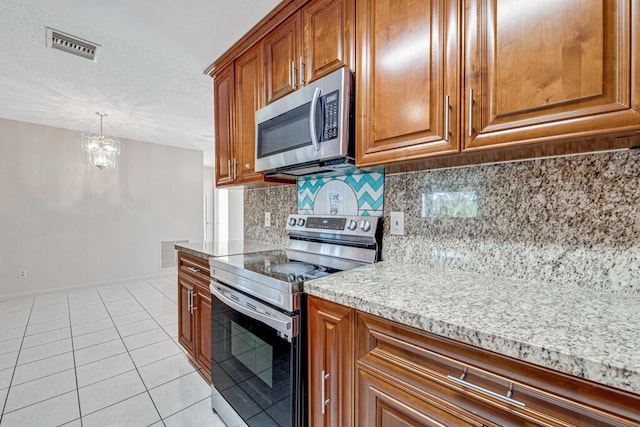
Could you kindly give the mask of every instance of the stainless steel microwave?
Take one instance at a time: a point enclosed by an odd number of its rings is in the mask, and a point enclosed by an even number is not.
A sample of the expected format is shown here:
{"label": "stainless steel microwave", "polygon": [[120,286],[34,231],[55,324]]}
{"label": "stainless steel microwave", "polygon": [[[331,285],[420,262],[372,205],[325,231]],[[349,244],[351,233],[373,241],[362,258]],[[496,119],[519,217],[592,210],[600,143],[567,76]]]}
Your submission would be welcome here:
{"label": "stainless steel microwave", "polygon": [[353,128],[353,74],[344,67],[270,104],[256,112],[256,152],[255,170],[270,175],[280,174],[298,176],[353,168],[354,147]]}

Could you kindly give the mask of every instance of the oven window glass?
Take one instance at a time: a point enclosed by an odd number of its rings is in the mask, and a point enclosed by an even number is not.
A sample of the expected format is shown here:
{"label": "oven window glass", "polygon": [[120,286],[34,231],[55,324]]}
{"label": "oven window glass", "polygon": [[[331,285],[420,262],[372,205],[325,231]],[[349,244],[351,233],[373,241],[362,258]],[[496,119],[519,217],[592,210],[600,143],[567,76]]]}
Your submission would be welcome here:
{"label": "oven window glass", "polygon": [[290,111],[268,121],[258,125],[259,139],[258,138],[257,157],[260,158],[288,151],[311,144],[309,121],[309,116],[310,102]]}
{"label": "oven window glass", "polygon": [[249,426],[288,426],[296,425],[301,416],[298,408],[304,396],[298,396],[301,364],[301,355],[297,337],[290,342],[278,336],[276,331],[262,323],[230,308],[213,295],[212,300],[212,382],[216,389]]}
{"label": "oven window glass", "polygon": [[273,387],[273,348],[265,342],[235,322],[231,321],[231,354],[249,370],[259,378],[269,387]]}

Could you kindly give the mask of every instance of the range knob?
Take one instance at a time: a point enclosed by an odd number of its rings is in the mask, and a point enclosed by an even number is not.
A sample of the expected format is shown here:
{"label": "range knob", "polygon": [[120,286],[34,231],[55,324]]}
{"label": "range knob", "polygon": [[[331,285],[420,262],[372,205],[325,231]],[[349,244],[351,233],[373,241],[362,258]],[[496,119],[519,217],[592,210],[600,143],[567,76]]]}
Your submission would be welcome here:
{"label": "range knob", "polygon": [[357,227],[357,221],[353,220],[349,220],[348,225],[347,223],[347,228],[350,230],[355,230]]}
{"label": "range knob", "polygon": [[291,217],[288,222],[290,226],[295,226],[297,221],[296,220],[294,217]]}
{"label": "range knob", "polygon": [[300,218],[299,220],[298,218],[297,225],[301,227],[305,225],[305,220],[304,218]]}
{"label": "range knob", "polygon": [[365,232],[368,232],[371,228],[371,223],[367,220],[363,220],[360,225],[361,230]]}

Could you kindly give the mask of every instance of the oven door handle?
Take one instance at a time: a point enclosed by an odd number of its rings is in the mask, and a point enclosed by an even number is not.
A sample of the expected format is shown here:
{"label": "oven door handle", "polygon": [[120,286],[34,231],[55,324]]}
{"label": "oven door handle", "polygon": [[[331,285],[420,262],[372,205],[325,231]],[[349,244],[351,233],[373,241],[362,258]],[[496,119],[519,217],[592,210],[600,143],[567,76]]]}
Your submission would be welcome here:
{"label": "oven door handle", "polygon": [[290,341],[292,336],[292,321],[285,321],[251,309],[246,307],[243,305],[238,303],[226,295],[226,293],[233,293],[211,282],[210,289],[211,293],[223,303],[233,309],[251,318],[259,321],[271,327],[280,333],[285,338]]}

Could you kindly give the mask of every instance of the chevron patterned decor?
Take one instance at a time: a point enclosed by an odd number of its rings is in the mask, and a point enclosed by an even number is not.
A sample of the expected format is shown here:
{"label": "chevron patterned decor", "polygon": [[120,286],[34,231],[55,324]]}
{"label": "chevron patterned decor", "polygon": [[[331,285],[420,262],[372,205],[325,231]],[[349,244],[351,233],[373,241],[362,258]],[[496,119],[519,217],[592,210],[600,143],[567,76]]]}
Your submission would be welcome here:
{"label": "chevron patterned decor", "polygon": [[[349,205],[348,201],[353,197],[348,187],[354,192],[357,203],[357,212],[344,211],[338,213],[371,216],[383,216],[384,186],[384,173],[376,173],[360,172],[360,173],[341,176],[323,178],[303,177],[297,179],[298,209],[298,214],[311,214],[328,211],[326,197],[318,198],[319,193],[324,195],[326,191],[321,191],[325,185],[332,188],[345,189],[342,193],[337,195],[332,194],[333,200],[344,201],[343,205]],[[338,183],[332,181],[339,181]]]}

